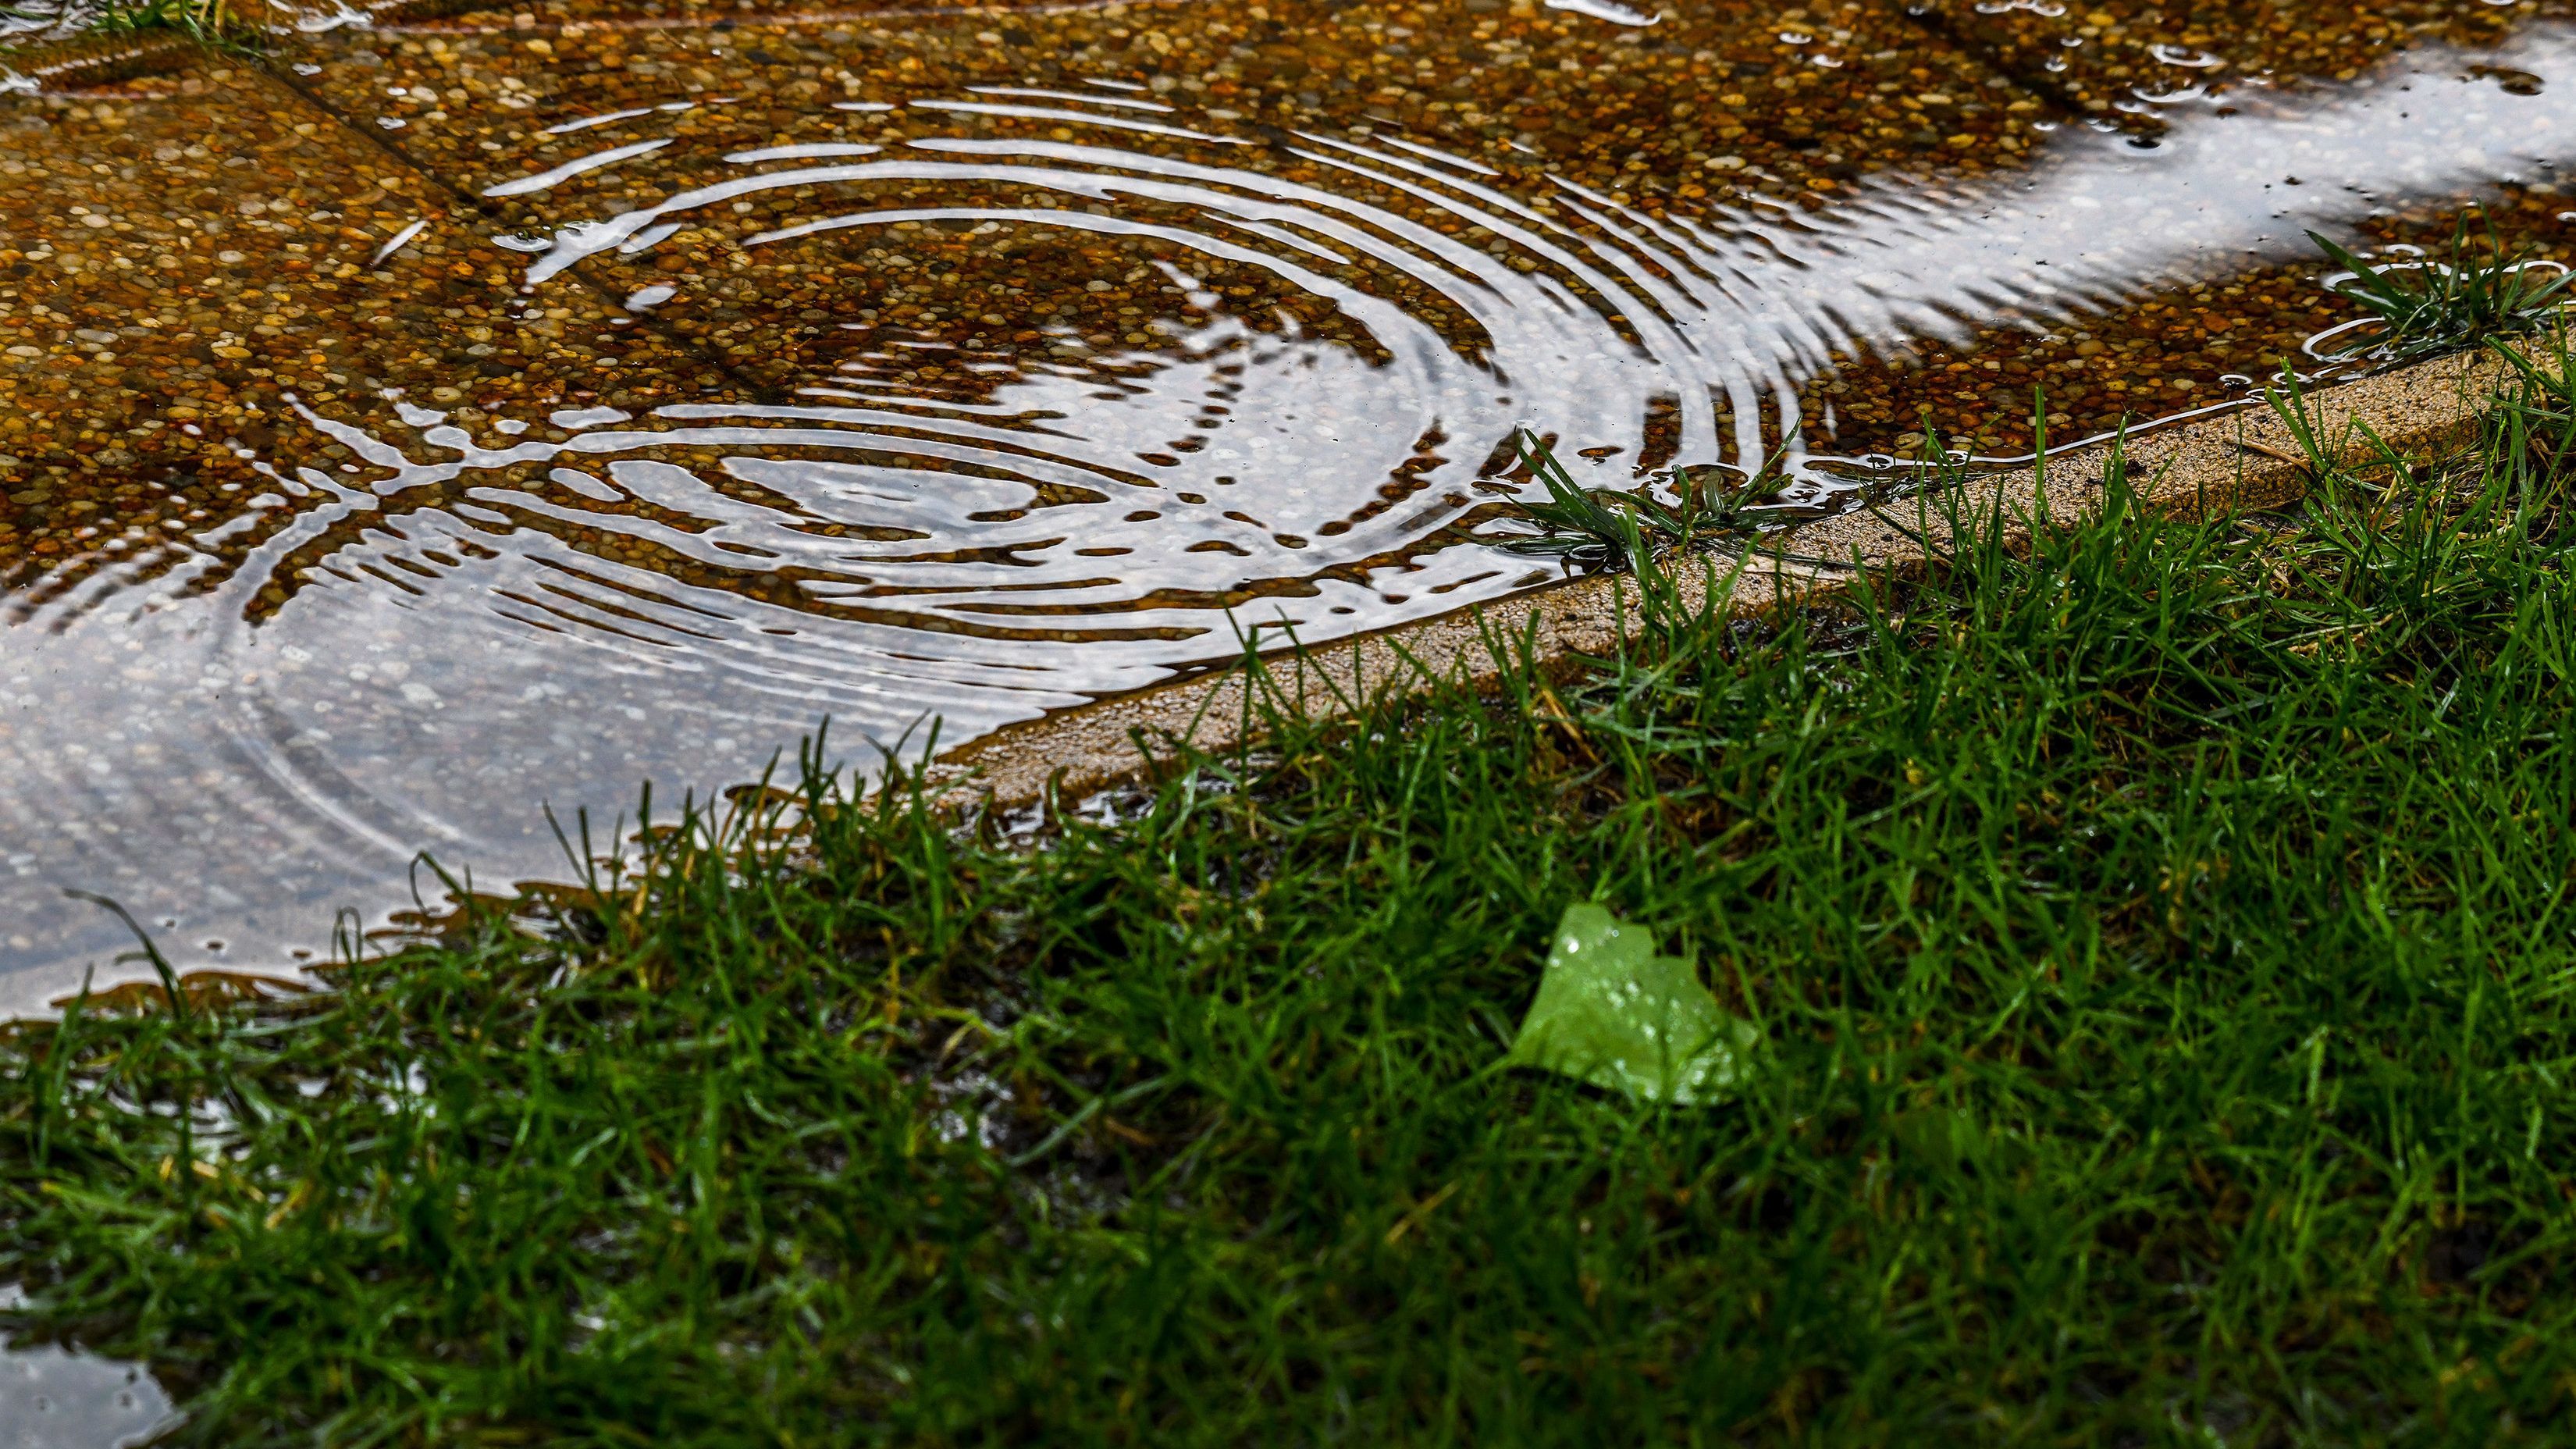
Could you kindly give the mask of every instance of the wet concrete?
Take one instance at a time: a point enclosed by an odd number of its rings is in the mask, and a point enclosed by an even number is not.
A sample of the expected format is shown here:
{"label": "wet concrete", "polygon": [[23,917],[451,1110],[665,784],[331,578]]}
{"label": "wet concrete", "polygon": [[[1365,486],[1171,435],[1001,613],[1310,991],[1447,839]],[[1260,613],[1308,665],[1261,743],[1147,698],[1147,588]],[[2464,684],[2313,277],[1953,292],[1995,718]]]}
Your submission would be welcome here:
{"label": "wet concrete", "polygon": [[[2058,440],[2235,400],[2309,340],[2353,311],[2319,286],[2307,226],[2370,243],[2438,241],[2473,197],[2509,242],[2566,251],[2554,166],[2576,149],[2576,33],[2524,7],[2442,7],[2395,27],[2294,5],[2233,29],[2177,11],[1736,4],[1650,14],[1480,0],[1451,8],[1283,3],[922,14],[581,4],[300,33],[262,64],[209,60],[91,94],[0,98],[0,443],[15,474],[0,532],[14,624],[0,639],[0,914],[0,1010],[40,1006],[94,965],[116,981],[115,928],[60,898],[63,884],[118,893],[191,962],[271,967],[322,944],[330,906],[394,907],[421,848],[494,884],[561,868],[546,816],[738,782],[829,715],[858,766],[1115,695],[1292,637],[1320,644],[1524,592],[1552,575],[1486,545],[1509,524],[1511,429],[1535,424],[1597,484],[1652,483],[1665,465],[1785,461],[1789,503],[1842,508],[1930,427],[1996,455],[2027,448],[2034,388]],[[2145,57],[2226,85],[2120,99]]]}
{"label": "wet concrete", "polygon": [[[1490,606],[1350,641],[1334,649],[1264,658],[1258,666],[1175,682],[996,731],[948,755],[926,772],[942,801],[961,810],[986,805],[1017,813],[1051,810],[1157,771],[1185,748],[1221,752],[1255,741],[1264,712],[1324,720],[1348,713],[1354,700],[1397,700],[1435,686],[1495,687],[1523,652],[1560,668],[1613,655],[1642,634],[1643,616],[1631,577],[1606,574],[1564,581]],[[2143,437],[2071,448],[2026,467],[1975,476],[1954,493],[1890,500],[1775,535],[1743,553],[1687,560],[1673,570],[1681,607],[1755,616],[1827,605],[1866,574],[1904,576],[1953,548],[1959,519],[1980,527],[1995,519],[2006,547],[2024,546],[2041,520],[2079,518],[2101,507],[2109,468],[2122,465],[2142,509],[2173,518],[2272,508],[2295,502],[2310,484],[2302,439],[2280,412],[2268,407],[2194,419]],[[2471,437],[2488,401],[2511,382],[2510,364],[2487,353],[2437,358],[2335,387],[2291,405],[2324,455],[2354,466],[2417,465],[2439,458]],[[2545,362],[2552,345],[2536,344],[2525,355]]]}

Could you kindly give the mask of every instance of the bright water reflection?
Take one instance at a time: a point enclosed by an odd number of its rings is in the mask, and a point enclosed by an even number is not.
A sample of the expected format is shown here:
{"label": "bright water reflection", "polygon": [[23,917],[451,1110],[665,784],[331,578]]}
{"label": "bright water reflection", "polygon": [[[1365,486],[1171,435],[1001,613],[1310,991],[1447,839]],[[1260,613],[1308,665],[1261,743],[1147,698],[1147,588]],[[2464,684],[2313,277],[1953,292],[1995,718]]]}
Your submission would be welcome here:
{"label": "bright water reflection", "polygon": [[[1665,461],[1750,463],[1786,442],[1799,500],[1828,505],[1848,475],[1802,452],[1793,390],[1838,353],[1966,331],[2005,310],[2040,320],[2305,250],[2301,230],[2547,171],[2576,141],[2569,88],[2510,94],[2454,54],[2422,53],[2371,83],[2296,103],[2234,95],[2232,120],[2191,111],[2158,150],[2074,128],[2017,181],[1968,192],[1884,177],[1835,210],[1651,217],[1564,182],[1542,197],[1505,188],[1487,167],[1392,138],[1262,136],[1332,179],[1297,183],[1222,159],[1250,137],[1191,131],[1140,101],[1012,87],[914,105],[931,116],[1034,112],[1080,120],[1105,141],[929,136],[905,145],[801,145],[686,159],[702,178],[646,210],[585,218],[519,240],[539,296],[584,258],[649,258],[696,218],[758,194],[808,187],[849,207],[746,239],[748,249],[864,247],[902,225],[1151,243],[1165,304],[1135,344],[1067,336],[979,354],[887,324],[869,353],[779,402],[558,415],[568,440],[477,434],[407,399],[400,430],[319,417],[364,463],[356,474],[277,470],[275,504],[299,511],[246,557],[218,559],[214,541],[113,567],[30,607],[0,648],[0,742],[15,782],[0,804],[0,1011],[37,1009],[118,947],[113,924],[59,895],[66,884],[117,894],[191,962],[264,966],[323,940],[333,905],[398,905],[413,853],[426,848],[492,885],[557,869],[561,856],[540,804],[616,812],[648,778],[670,793],[740,781],[829,715],[851,760],[966,736],[1237,652],[1244,638],[1325,640],[1529,586],[1529,566],[1474,542],[1515,484],[1498,469],[1512,427],[1528,420],[1620,484]],[[514,186],[531,194],[614,159],[671,159],[651,106],[603,120],[601,151]],[[1254,269],[1284,292],[1325,300],[1332,326],[1232,312],[1203,269]],[[2550,27],[2481,62],[2551,78],[2568,74],[2576,37]],[[885,207],[867,197],[892,182],[1015,200]],[[1194,148],[1180,158],[1119,143],[1147,126]],[[274,580],[295,592],[253,625],[253,594]],[[634,306],[688,305],[655,285]],[[1409,281],[1408,303],[1366,278]]]}
{"label": "bright water reflection", "polygon": [[[0,1449],[119,1449],[147,1443],[175,1423],[178,1417],[164,1388],[139,1365],[114,1361],[52,1345],[0,1348]],[[24,1301],[15,1285],[0,1286],[0,1311]]]}

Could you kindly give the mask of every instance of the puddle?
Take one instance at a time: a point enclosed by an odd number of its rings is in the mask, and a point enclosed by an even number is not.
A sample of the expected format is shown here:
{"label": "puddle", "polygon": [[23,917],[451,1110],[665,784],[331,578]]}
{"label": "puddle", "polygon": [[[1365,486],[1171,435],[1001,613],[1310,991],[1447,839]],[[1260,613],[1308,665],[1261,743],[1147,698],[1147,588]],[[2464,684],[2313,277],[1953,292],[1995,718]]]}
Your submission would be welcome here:
{"label": "puddle", "polygon": [[2493,46],[2515,22],[2544,14],[2566,15],[2563,0],[2391,0],[2367,6],[2297,5],[2276,12],[2284,24],[2255,23],[2242,5],[2219,0],[2093,0],[2078,5],[2053,0],[1936,0],[1941,24],[1978,42],[2017,78],[2092,119],[2150,134],[2163,130],[2173,106],[2202,102],[2220,105],[2269,90],[2356,79],[2398,49],[2437,43],[2468,50]]}
{"label": "puddle", "polygon": [[[113,1361],[51,1345],[0,1348],[0,1449],[122,1449],[148,1443],[180,1419],[164,1389],[141,1365]],[[0,1287],[0,1311],[24,1301],[15,1285]]]}
{"label": "puddle", "polygon": [[[1600,484],[1632,486],[1670,462],[1754,465],[1785,447],[1790,502],[1832,508],[1913,420],[1843,398],[1831,420],[1801,401],[1839,358],[1856,381],[1921,338],[1962,346],[2003,317],[2044,335],[2148,293],[2306,262],[2306,227],[2335,231],[2541,177],[2576,144],[2576,31],[2538,24],[2498,51],[2414,51],[2357,84],[2175,106],[2157,146],[2067,123],[2013,168],[1881,169],[1816,190],[1729,152],[1698,200],[1596,176],[1510,134],[1474,151],[1385,121],[1337,127],[1257,121],[1213,97],[1050,74],[804,108],[782,125],[728,121],[703,83],[509,131],[545,140],[472,185],[520,209],[498,241],[522,273],[524,310],[600,293],[728,358],[742,384],[722,399],[636,408],[493,403],[462,373],[454,394],[290,404],[347,462],[256,456],[255,506],[199,531],[89,556],[18,589],[0,671],[0,1012],[36,1010],[80,983],[133,978],[114,923],[60,895],[70,885],[118,896],[187,963],[270,969],[327,939],[334,907],[406,904],[423,848],[491,888],[562,867],[543,806],[613,815],[650,779],[665,798],[743,781],[828,715],[847,764],[959,739],[1292,637],[1316,644],[1536,585],[1555,575],[1493,548],[1513,427],[1536,425]],[[396,144],[437,147],[448,94],[408,86]]]}

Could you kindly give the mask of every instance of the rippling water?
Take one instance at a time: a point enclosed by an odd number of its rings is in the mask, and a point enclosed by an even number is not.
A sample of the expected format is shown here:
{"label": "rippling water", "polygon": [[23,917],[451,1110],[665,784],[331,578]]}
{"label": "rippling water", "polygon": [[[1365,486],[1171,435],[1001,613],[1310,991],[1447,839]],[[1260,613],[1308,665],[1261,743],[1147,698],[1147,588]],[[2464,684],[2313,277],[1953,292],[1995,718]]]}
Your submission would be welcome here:
{"label": "rippling water", "polygon": [[[503,240],[523,255],[532,306],[587,257],[648,260],[698,220],[765,194],[811,194],[810,216],[744,240],[748,249],[891,258],[931,236],[973,247],[1114,241],[1137,265],[1109,280],[1153,300],[1123,338],[1056,328],[1036,343],[973,347],[887,319],[858,331],[859,350],[779,401],[571,411],[474,430],[412,397],[394,428],[311,414],[360,459],[345,473],[265,465],[282,523],[241,556],[210,536],[114,564],[22,603],[0,647],[0,743],[15,783],[0,802],[0,1012],[36,1009],[111,962],[120,930],[63,886],[121,898],[187,963],[270,967],[327,939],[332,908],[402,905],[422,849],[491,887],[561,867],[546,807],[616,813],[648,778],[669,795],[742,781],[828,716],[852,765],[971,735],[1291,636],[1315,643],[1527,587],[1549,576],[1492,547],[1511,431],[1525,421],[1623,487],[1672,462],[1752,464],[1786,448],[1794,501],[1829,506],[1865,461],[1809,455],[1795,387],[1844,354],[1967,332],[2000,313],[2047,319],[2306,250],[2302,230],[2545,173],[2576,137],[2567,87],[2511,94],[2457,55],[2424,52],[2366,84],[2294,101],[2239,90],[2224,122],[2170,97],[2176,129],[2154,150],[2074,126],[2018,178],[1967,190],[1889,174],[1822,211],[1779,207],[1658,219],[1561,180],[1538,192],[1408,139],[1221,129],[1125,91],[1002,86],[907,103],[957,133],[692,155],[665,128],[685,103],[593,118],[598,150],[491,192],[538,197],[576,176],[649,157],[695,179],[649,209],[584,217]],[[2480,62],[2546,78],[2567,75],[2576,37],[2549,27]],[[991,115],[1062,122],[1068,139],[1007,139],[973,131]],[[1232,160],[1266,147],[1329,179],[1297,183]],[[660,284],[628,299],[637,313],[692,300]],[[1314,305],[1248,309],[1244,290]]]}

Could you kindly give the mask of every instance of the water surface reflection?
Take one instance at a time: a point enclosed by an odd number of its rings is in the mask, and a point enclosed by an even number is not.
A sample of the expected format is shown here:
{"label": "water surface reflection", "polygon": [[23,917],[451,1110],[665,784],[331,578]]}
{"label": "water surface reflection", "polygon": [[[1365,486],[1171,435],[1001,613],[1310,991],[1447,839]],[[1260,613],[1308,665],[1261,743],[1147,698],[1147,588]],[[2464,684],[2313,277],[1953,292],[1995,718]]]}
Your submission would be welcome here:
{"label": "water surface reflection", "polygon": [[[0,1449],[122,1449],[151,1442],[180,1419],[165,1389],[141,1366],[48,1344],[0,1348]],[[20,1305],[24,1296],[15,1285],[0,1286],[0,1312]]]}
{"label": "water surface reflection", "polygon": [[[1608,483],[1651,485],[1667,464],[1786,462],[1790,501],[1831,507],[1861,461],[1811,452],[1798,386],[1845,358],[2015,315],[2040,332],[2119,299],[2302,254],[2302,233],[2545,174],[2576,142],[2568,88],[2496,85],[2491,74],[2566,76],[2576,36],[2540,27],[2500,54],[2419,53],[2364,84],[2293,98],[2233,97],[2234,116],[2187,117],[2152,151],[2080,127],[2059,131],[2027,169],[1974,182],[1863,177],[1829,206],[1647,211],[1543,170],[1534,186],[1408,138],[1263,128],[1100,88],[986,87],[906,103],[954,132],[691,152],[678,101],[597,117],[596,149],[490,190],[531,198],[616,165],[663,165],[676,180],[649,206],[581,215],[568,203],[516,235],[534,310],[585,270],[613,279],[635,313],[722,312],[728,294],[692,276],[692,232],[787,196],[796,206],[738,239],[749,262],[856,277],[904,303],[831,325],[847,345],[767,399],[490,417],[406,396],[396,425],[306,409],[354,458],[341,470],[265,460],[264,523],[93,559],[25,592],[0,651],[0,744],[14,783],[0,800],[0,1011],[37,1009],[118,949],[114,924],[60,896],[67,884],[118,895],[191,962],[267,966],[323,940],[334,905],[398,905],[422,848],[492,884],[554,871],[561,856],[540,804],[616,812],[648,778],[670,793],[740,781],[829,715],[852,764],[965,736],[1236,654],[1246,639],[1323,641],[1527,587],[1546,576],[1484,544],[1516,489],[1503,445],[1527,421]],[[1095,269],[1075,308],[1009,293],[1033,249]],[[995,134],[994,118],[1065,125],[1063,137]],[[1297,164],[1303,180],[1244,163],[1254,153]]]}

